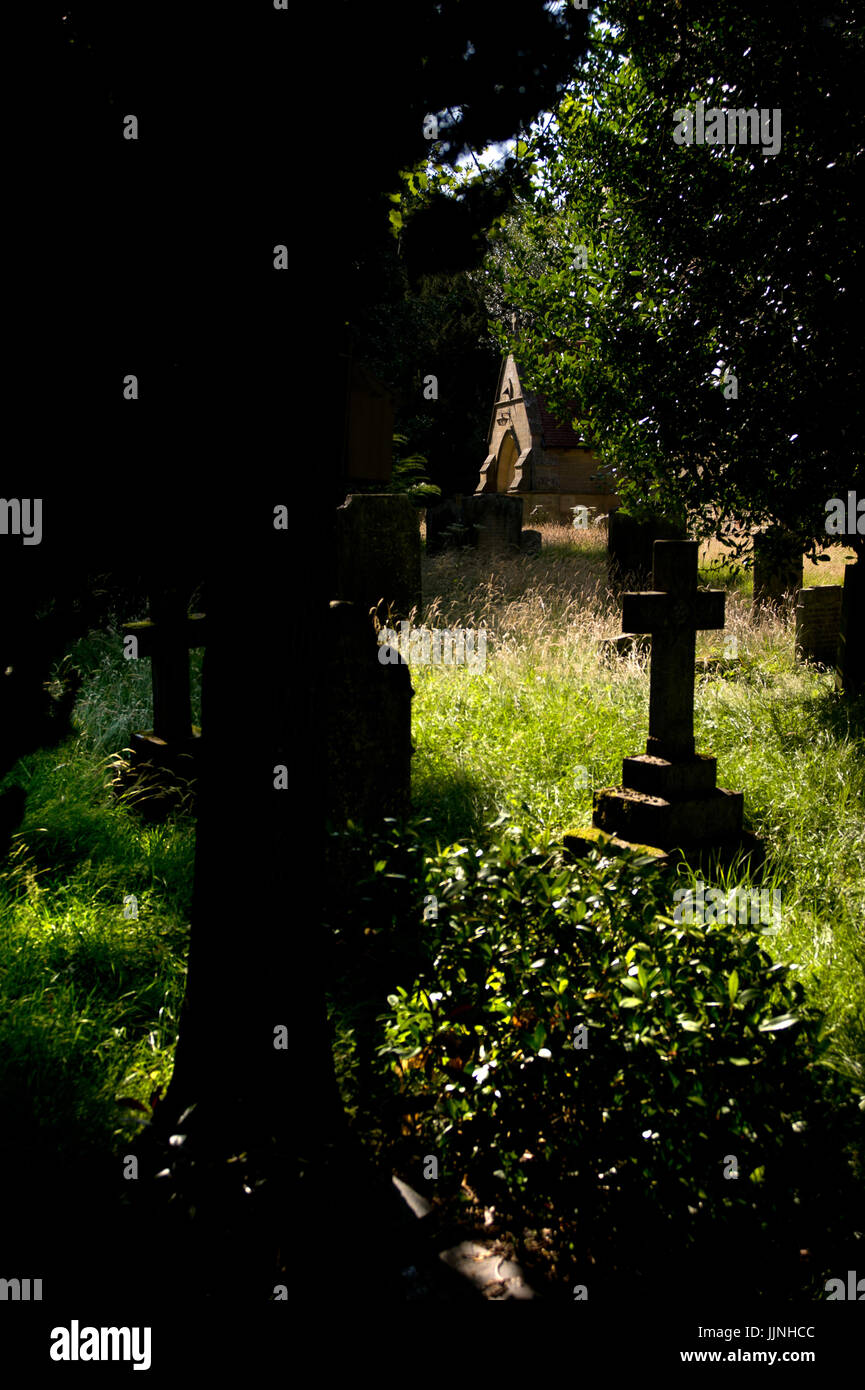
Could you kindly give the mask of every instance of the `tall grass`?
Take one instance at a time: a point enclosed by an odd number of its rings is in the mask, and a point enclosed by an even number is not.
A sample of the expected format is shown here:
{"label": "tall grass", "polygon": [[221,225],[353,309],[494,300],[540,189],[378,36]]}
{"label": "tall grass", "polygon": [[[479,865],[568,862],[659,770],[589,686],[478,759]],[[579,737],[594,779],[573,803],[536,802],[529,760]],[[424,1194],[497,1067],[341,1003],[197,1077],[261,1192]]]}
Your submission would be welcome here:
{"label": "tall grass", "polygon": [[[170,1079],[176,1021],[183,992],[195,825],[179,814],[160,826],[143,825],[113,796],[111,755],[126,747],[131,731],[152,725],[149,662],[124,662],[119,630],[91,634],[72,650],[57,677],[75,668],[82,682],[74,714],[76,738],[21,759],[4,781],[27,789],[27,814],[0,874],[0,1101],[6,1108],[9,1155],[30,1143],[59,1156],[121,1143],[134,1125],[134,1111],[117,1102],[129,1097],[143,1104]],[[442,844],[467,835],[481,840],[500,808],[515,808],[525,823],[557,833],[590,821],[593,789],[619,782],[622,756],[642,749],[646,730],[648,690],[646,658],[606,656],[599,643],[620,631],[620,602],[607,586],[602,533],[545,527],[542,554],[496,558],[454,552],[425,562],[426,626],[484,627],[488,633],[487,670],[413,666],[414,803]],[[830,675],[795,663],[790,617],[753,613],[736,574],[719,579],[728,589],[726,632],[699,635],[698,658],[724,655],[726,638],[736,637],[738,658],[698,673],[696,687],[697,746],[718,756],[720,785],[744,790],[747,821],[767,841],[770,879],[782,892],[783,924],[772,951],[797,963],[813,997],[830,1014],[838,1063],[861,1079],[865,1065],[865,894],[863,706],[835,696]],[[198,719],[200,652],[193,655],[193,715]],[[137,898],[138,918],[123,916],[129,894]]]}
{"label": "tall grass", "polygon": [[[607,585],[602,533],[546,526],[542,553],[491,558],[463,550],[425,559],[426,626],[481,627],[487,632],[486,670],[429,665],[413,667],[413,798],[417,811],[430,817],[442,843],[462,837],[483,838],[485,826],[505,807],[515,808],[523,820],[558,833],[591,822],[593,790],[620,783],[622,757],[644,750],[648,713],[647,657],[605,655],[601,643],[621,630],[620,601]],[[863,755],[863,701],[842,700],[835,694],[832,674],[795,661],[791,612],[752,611],[750,600],[729,575],[726,631],[698,634],[695,727],[698,749],[718,758],[718,786],[744,791],[746,822],[767,844],[767,880],[782,893],[783,924],[772,947],[778,958],[794,962],[834,1027],[837,1061],[865,1081],[865,759]],[[706,568],[701,578],[718,586],[717,576]]]}
{"label": "tall grass", "polygon": [[[76,644],[54,674],[61,684],[74,670],[82,680],[72,719],[78,734],[58,747],[26,755],[10,771],[2,785],[20,784],[27,793],[25,818],[0,869],[0,1100],[13,1123],[4,1127],[4,1159],[14,1162],[22,1146],[56,1162],[120,1143],[144,1112],[151,1095],[164,1089],[171,1075],[177,1019],[184,988],[194,845],[194,824],[180,815],[159,826],[142,825],[114,795],[113,755],[127,746],[131,732],[151,726],[150,662],[124,662],[119,631],[92,634]],[[118,1103],[136,1099],[142,1109]]]}

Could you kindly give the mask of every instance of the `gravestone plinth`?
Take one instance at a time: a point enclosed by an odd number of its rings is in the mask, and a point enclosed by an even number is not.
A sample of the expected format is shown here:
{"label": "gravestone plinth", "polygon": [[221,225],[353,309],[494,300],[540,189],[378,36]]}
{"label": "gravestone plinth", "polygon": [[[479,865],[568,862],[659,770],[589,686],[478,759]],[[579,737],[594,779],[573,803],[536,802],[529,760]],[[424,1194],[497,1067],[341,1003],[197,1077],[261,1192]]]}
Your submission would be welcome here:
{"label": "gravestone plinth", "polygon": [[[594,797],[593,829],[612,837],[617,845],[647,846],[700,863],[713,853],[722,858],[757,850],[757,843],[743,832],[743,794],[716,787],[716,758],[695,752],[693,711],[696,632],[705,629],[718,630],[724,627],[725,594],[721,590],[698,590],[698,541],[655,541],[652,592],[623,595],[622,623],[630,632],[651,634],[649,730],[645,753],[624,758],[622,785],[597,791]],[[579,831],[567,838],[572,849],[580,843]],[[590,832],[585,838],[586,846],[595,838]]]}
{"label": "gravestone plinth", "polygon": [[668,793],[667,799],[624,787],[601,791],[596,794],[593,824],[607,833],[629,841],[655,845],[664,849],[687,845],[706,845],[721,844],[736,839],[742,830],[743,794],[713,788],[696,797],[680,798]]}
{"label": "gravestone plinth", "polygon": [[321,774],[324,780],[327,820],[338,830],[349,820],[362,825],[380,822],[382,817],[406,817],[410,808],[411,766],[411,702],[413,693],[408,665],[381,660],[382,651],[368,616],[359,605],[331,601],[321,654],[320,687],[317,682],[316,703],[321,721],[319,740],[322,750]]}
{"label": "gravestone plinth", "polygon": [[679,798],[699,796],[709,793],[716,787],[717,771],[716,759],[708,755],[696,755],[692,758],[674,762],[651,753],[626,757],[623,761],[623,785],[636,791],[657,797],[672,797]]}
{"label": "gravestone plinth", "polygon": [[332,596],[334,600],[353,603],[366,615],[380,604],[379,617],[383,622],[390,612],[392,617],[408,619],[413,609],[419,610],[422,599],[419,512],[406,494],[350,494],[335,513],[335,558]]}
{"label": "gravestone plinth", "polygon": [[798,660],[833,666],[836,660],[840,634],[842,599],[842,585],[827,585],[799,590],[795,612],[795,653]]}
{"label": "gravestone plinth", "polygon": [[146,820],[158,821],[182,805],[189,811],[195,808],[201,752],[201,729],[192,725],[189,738],[168,742],[153,733],[133,733],[130,740],[129,770],[119,779],[119,790],[128,792],[131,788],[135,789],[131,802]]}

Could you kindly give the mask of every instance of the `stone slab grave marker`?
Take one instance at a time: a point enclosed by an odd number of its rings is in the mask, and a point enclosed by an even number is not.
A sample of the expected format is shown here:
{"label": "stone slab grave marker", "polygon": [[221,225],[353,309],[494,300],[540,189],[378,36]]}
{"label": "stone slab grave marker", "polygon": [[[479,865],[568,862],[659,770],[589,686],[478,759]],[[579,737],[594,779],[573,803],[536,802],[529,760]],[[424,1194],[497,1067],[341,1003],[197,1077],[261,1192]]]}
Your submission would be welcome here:
{"label": "stone slab grave marker", "polygon": [[[648,846],[666,853],[677,850],[686,858],[700,861],[706,851],[757,851],[757,841],[742,831],[743,795],[716,787],[716,758],[696,753],[694,735],[694,680],[697,630],[723,630],[725,618],[725,592],[697,588],[699,542],[692,540],[659,540],[654,543],[653,592],[623,594],[622,623],[627,632],[651,634],[649,730],[645,753],[623,759],[623,786],[596,791],[593,826],[623,844]],[[577,833],[564,841],[573,849],[584,851],[593,840],[592,832]]]}
{"label": "stone slab grave marker", "polygon": [[331,592],[334,600],[354,603],[365,613],[379,606],[379,619],[384,623],[390,610],[393,616],[405,619],[422,604],[420,513],[406,494],[348,494],[334,516],[334,571]]}
{"label": "stone slab grave marker", "polygon": [[607,521],[607,551],[610,580],[620,590],[626,582],[648,583],[652,572],[654,541],[659,540],[684,539],[684,528],[674,520],[658,516],[641,521],[618,508],[609,513]]}
{"label": "stone slab grave marker", "polygon": [[814,662],[833,667],[837,656],[840,632],[842,600],[842,585],[822,585],[799,590],[795,612],[795,653],[798,660]]}
{"label": "stone slab grave marker", "polygon": [[189,649],[206,646],[206,618],[202,614],[188,614],[185,597],[176,589],[167,589],[150,596],[150,620],[123,624],[124,639],[135,638],[138,658],[149,658],[151,662],[154,722],[153,731],[132,733],[131,742],[130,784],[144,775],[149,792],[138,797],[135,802],[152,813],[159,808],[166,811],[176,802],[177,780],[190,784],[194,781],[201,730],[192,725],[189,661]]}
{"label": "stone slab grave marker", "polygon": [[471,546],[481,552],[494,553],[499,552],[514,553],[520,550],[523,515],[523,501],[522,497],[496,493],[486,495],[458,496],[428,508],[426,514],[427,553],[433,554],[450,547]]}
{"label": "stone slab grave marker", "polygon": [[846,695],[855,695],[865,693],[865,555],[860,551],[856,562],[845,565],[835,682],[837,691]]}

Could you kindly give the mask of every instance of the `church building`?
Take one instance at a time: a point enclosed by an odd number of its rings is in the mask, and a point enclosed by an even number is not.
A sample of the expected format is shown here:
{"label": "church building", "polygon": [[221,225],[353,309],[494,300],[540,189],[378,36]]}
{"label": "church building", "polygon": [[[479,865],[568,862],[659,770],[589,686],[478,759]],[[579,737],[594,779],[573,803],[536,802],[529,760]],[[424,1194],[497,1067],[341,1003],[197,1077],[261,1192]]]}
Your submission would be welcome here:
{"label": "church building", "polygon": [[513,353],[503,357],[488,438],[488,453],[481,470],[476,495],[503,493],[523,497],[523,525],[529,527],[540,521],[572,522],[574,506],[587,506],[591,520],[592,512],[604,514],[619,504],[605,471],[603,463],[578,431],[555,420],[546,408],[543,396],[523,390]]}

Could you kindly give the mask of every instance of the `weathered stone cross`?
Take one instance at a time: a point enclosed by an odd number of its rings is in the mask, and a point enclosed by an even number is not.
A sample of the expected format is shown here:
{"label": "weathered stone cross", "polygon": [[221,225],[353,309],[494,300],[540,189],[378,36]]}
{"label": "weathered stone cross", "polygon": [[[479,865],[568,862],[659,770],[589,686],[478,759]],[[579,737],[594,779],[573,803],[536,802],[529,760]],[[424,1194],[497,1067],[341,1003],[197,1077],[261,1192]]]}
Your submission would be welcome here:
{"label": "weathered stone cross", "polygon": [[721,590],[697,590],[699,542],[691,540],[658,540],[654,544],[653,591],[623,594],[622,625],[625,632],[652,634],[650,677],[649,734],[646,747],[648,754],[672,761],[694,758],[694,675],[697,630],[723,629],[725,618],[725,593]]}

